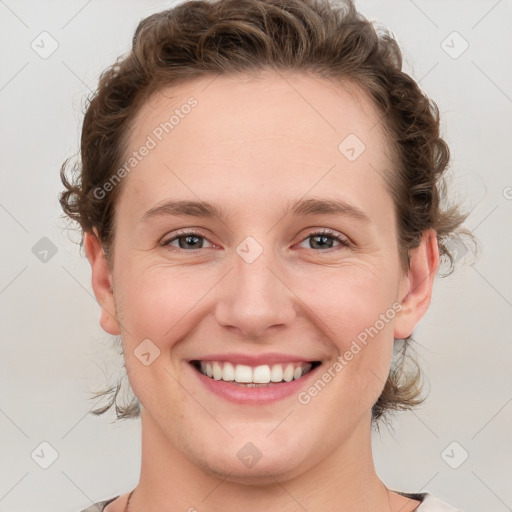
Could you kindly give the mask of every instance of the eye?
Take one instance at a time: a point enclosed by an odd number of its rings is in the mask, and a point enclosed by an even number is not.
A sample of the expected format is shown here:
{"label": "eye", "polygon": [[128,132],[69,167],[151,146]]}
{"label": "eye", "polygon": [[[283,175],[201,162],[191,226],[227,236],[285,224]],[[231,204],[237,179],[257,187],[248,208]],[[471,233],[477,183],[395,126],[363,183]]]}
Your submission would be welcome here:
{"label": "eye", "polygon": [[[163,246],[186,251],[191,252],[190,250],[195,250],[204,248],[204,243],[207,239],[203,236],[195,232],[189,231],[185,232],[180,232],[174,235],[174,236],[163,242],[160,244]],[[178,242],[178,246],[174,245],[173,246],[173,242]]]}
{"label": "eye", "polygon": [[[192,252],[192,251],[205,248],[204,243],[206,240],[212,247],[216,246],[207,241],[207,238],[196,232],[190,231],[183,231],[175,234],[170,238],[160,244],[165,247],[170,247],[177,250],[182,250],[186,252]],[[327,252],[333,248],[334,242],[338,242],[338,246],[347,247],[351,244],[347,238],[331,230],[324,230],[312,233],[305,238],[301,243],[302,244],[309,240],[310,249],[320,249],[320,252]]]}
{"label": "eye", "polygon": [[333,231],[329,230],[323,230],[321,231],[312,233],[305,238],[302,243],[303,243],[309,240],[309,244],[311,249],[320,249],[325,251],[333,248],[333,241],[337,241],[340,246],[344,247],[348,247],[350,244],[349,240],[345,237]]}

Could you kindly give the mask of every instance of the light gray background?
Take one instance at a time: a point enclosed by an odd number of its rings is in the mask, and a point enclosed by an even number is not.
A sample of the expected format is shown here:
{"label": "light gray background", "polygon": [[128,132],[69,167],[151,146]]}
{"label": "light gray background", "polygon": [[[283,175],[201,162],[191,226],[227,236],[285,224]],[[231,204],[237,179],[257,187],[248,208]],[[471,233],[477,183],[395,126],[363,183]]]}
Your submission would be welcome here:
{"label": "light gray background", "polygon": [[[95,89],[99,72],[128,49],[138,20],[171,4],[154,1],[28,1],[0,0],[1,73],[0,77],[1,175],[0,204],[1,236],[0,309],[2,316],[2,348],[0,360],[0,511],[72,512],[131,489],[138,481],[140,458],[140,421],[112,424],[113,413],[99,419],[88,414],[95,403],[87,400],[90,391],[103,387],[109,374],[113,382],[122,357],[114,352],[111,338],[98,327],[98,306],[92,295],[89,265],[63,230],[57,196],[61,188],[57,171],[65,158],[77,152],[83,102],[90,89]],[[512,510],[512,371],[512,267],[511,263],[512,203],[511,143],[512,123],[512,71],[510,66],[512,2],[504,0],[474,1],[376,0],[357,3],[362,12],[392,29],[404,50],[406,68],[441,108],[444,134],[452,149],[453,195],[472,211],[466,224],[481,241],[482,253],[478,261],[467,254],[460,260],[461,268],[449,278],[437,278],[431,308],[414,335],[420,345],[419,356],[430,381],[430,395],[426,404],[415,412],[396,416],[393,432],[384,428],[374,439],[376,464],[381,477],[391,488],[407,491],[429,491],[467,512]],[[49,32],[59,45],[53,54],[44,60],[30,46],[43,30]],[[50,238],[58,252],[44,264],[31,250],[42,237]],[[42,469],[33,459],[50,461],[50,450],[39,444],[46,440],[59,454],[49,469]],[[464,41],[451,32],[457,31],[470,47],[456,59]],[[462,460],[466,452],[470,455],[458,469],[451,468]],[[459,444],[444,451],[454,440]]]}

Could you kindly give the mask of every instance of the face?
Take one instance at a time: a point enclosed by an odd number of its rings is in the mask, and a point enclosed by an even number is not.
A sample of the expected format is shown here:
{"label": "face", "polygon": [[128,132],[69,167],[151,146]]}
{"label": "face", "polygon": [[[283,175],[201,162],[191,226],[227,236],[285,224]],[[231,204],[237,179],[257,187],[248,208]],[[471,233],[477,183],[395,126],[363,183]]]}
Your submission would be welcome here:
{"label": "face", "polygon": [[[393,171],[379,116],[363,93],[353,85],[336,86],[321,79],[291,73],[284,78],[270,73],[257,78],[219,77],[193,81],[154,95],[139,111],[128,140],[127,159],[136,154],[137,162],[124,178],[117,204],[112,268],[94,263],[92,241],[87,252],[93,266],[93,283],[103,309],[101,326],[112,334],[121,333],[130,383],[143,408],[143,421],[151,422],[167,443],[209,474],[265,480],[267,473],[292,476],[347,448],[354,439],[369,439],[371,409],[387,380],[394,337],[407,337],[427,306],[430,288],[413,288],[415,275],[401,273],[394,207],[383,176]],[[416,261],[419,276],[431,260],[422,243]],[[258,384],[233,383],[233,379]],[[261,456],[253,468],[250,461]]]}

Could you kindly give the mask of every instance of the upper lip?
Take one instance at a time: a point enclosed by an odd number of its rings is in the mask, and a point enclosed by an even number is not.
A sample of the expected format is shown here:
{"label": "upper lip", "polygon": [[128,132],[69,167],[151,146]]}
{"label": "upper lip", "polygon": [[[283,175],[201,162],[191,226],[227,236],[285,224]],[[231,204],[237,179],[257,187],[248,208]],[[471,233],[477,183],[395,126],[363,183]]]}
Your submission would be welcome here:
{"label": "upper lip", "polygon": [[220,353],[216,354],[210,354],[188,360],[189,362],[196,361],[217,361],[222,362],[224,361],[243,365],[252,366],[267,365],[292,362],[313,362],[320,361],[320,359],[308,358],[292,354],[276,353],[267,353],[254,355],[235,353]]}

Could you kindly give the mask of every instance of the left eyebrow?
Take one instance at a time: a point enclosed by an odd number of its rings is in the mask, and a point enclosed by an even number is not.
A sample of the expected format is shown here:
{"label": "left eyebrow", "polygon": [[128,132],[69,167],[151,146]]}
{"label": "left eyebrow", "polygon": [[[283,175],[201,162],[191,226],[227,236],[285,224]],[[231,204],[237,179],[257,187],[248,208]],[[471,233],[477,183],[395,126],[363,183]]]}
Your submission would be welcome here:
{"label": "left eyebrow", "polygon": [[285,216],[290,212],[296,216],[319,215],[336,215],[347,216],[366,223],[371,223],[370,219],[364,211],[357,207],[343,200],[333,199],[318,199],[313,198],[309,199],[301,199],[290,204],[285,211]]}

